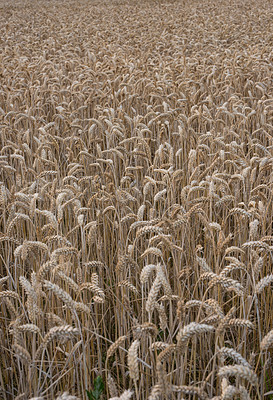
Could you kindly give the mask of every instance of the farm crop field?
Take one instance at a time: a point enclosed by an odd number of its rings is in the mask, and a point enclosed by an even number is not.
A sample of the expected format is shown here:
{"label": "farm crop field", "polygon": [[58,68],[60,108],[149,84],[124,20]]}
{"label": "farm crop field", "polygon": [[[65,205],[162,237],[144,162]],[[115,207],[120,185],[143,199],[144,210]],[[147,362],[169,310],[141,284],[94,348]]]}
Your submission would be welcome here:
{"label": "farm crop field", "polygon": [[219,400],[242,399],[273,399],[273,271],[272,266],[273,232],[273,2],[264,0],[106,1],[6,1],[0,0],[0,348],[0,398],[22,400],[130,399],[134,400],[195,399]]}

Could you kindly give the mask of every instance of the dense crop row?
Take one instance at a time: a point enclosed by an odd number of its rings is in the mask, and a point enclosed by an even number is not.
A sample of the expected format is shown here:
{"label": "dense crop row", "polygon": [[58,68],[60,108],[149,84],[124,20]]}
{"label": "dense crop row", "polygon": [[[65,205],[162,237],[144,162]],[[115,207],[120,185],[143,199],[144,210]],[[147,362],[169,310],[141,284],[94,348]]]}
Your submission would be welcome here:
{"label": "dense crop row", "polygon": [[271,1],[132,1],[14,1],[9,3],[2,0],[0,4],[0,327],[0,399],[84,399],[99,375],[105,384],[104,398],[139,399],[268,399],[272,398],[273,298],[272,288],[273,214],[273,9]]}

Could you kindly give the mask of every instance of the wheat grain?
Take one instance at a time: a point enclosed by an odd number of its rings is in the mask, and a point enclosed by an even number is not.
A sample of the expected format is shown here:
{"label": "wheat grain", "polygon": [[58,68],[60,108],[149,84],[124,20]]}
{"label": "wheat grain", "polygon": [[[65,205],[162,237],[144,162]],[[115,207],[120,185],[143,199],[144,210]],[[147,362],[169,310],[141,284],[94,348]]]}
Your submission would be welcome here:
{"label": "wheat grain", "polygon": [[[273,15],[272,3],[265,0],[247,3],[242,0],[214,2],[204,1],[149,2],[132,0],[95,2],[67,0],[65,5],[56,1],[0,1],[1,50],[0,77],[0,231],[0,336],[1,344],[0,399],[40,396],[46,399],[77,397],[81,399],[99,383],[99,375],[110,383],[104,397],[145,399],[194,398],[238,398],[258,400],[269,396],[272,371],[269,354],[272,346],[272,192],[272,32],[268,27]],[[241,368],[251,366],[259,383],[252,389]],[[133,362],[126,368],[127,338]]]}
{"label": "wheat grain", "polygon": [[123,336],[119,337],[108,349],[107,352],[107,358],[110,358],[115,352],[119,347],[120,345],[124,343],[127,337],[128,336]]}
{"label": "wheat grain", "polygon": [[261,350],[267,350],[273,343],[273,330],[271,330],[263,339],[261,342],[260,346]]}
{"label": "wheat grain", "polygon": [[23,347],[16,343],[13,346],[13,350],[15,351],[15,355],[17,355],[21,360],[27,364],[30,364],[31,362],[31,357],[28,351]]}
{"label": "wheat grain", "polygon": [[266,287],[270,285],[273,281],[273,274],[270,274],[263,278],[258,282],[256,286],[255,291],[256,294],[260,294],[264,289]]}
{"label": "wheat grain", "polygon": [[199,324],[195,322],[192,322],[179,331],[177,335],[177,348],[181,351],[191,337],[204,333],[210,332],[214,331],[214,327],[209,325],[203,324]]}
{"label": "wheat grain", "polygon": [[136,381],[139,379],[139,375],[138,358],[138,350],[140,343],[140,342],[137,338],[131,345],[128,351],[128,366],[129,370],[130,378]]}
{"label": "wheat grain", "polygon": [[187,395],[196,395],[198,398],[203,399],[208,399],[208,395],[201,389],[197,387],[193,386],[186,386],[180,385],[182,386],[173,385],[172,387],[172,391],[176,392],[180,392]]}
{"label": "wheat grain", "polygon": [[233,359],[237,364],[240,364],[249,368],[251,368],[250,364],[237,352],[233,349],[232,348],[222,347],[219,351],[219,353],[221,356]]}
{"label": "wheat grain", "polygon": [[56,396],[56,400],[78,400],[80,399],[76,396],[68,394],[70,393],[66,391],[66,392],[63,393],[57,397]]}
{"label": "wheat grain", "polygon": [[122,396],[116,397],[112,397],[108,400],[130,400],[133,395],[133,391],[129,390],[125,390],[121,395]]}
{"label": "wheat grain", "polygon": [[44,281],[43,286],[49,290],[50,290],[61,300],[62,300],[65,305],[72,310],[74,309],[74,303],[71,296],[57,285],[52,283],[52,282],[45,280]]}
{"label": "wheat grain", "polygon": [[218,376],[223,377],[237,376],[238,377],[246,380],[254,386],[258,384],[258,379],[256,374],[249,368],[245,366],[239,365],[235,365],[231,366],[227,366],[221,367],[218,373]]}

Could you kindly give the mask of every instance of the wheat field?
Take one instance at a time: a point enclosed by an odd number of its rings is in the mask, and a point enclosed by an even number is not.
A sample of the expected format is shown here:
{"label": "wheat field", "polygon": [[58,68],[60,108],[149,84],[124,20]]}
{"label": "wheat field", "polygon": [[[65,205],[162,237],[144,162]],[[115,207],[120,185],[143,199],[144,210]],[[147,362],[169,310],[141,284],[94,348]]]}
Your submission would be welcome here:
{"label": "wheat field", "polygon": [[148,399],[269,400],[273,398],[273,265],[273,2],[264,0],[104,1],[0,0],[0,374],[0,398],[4,400]]}

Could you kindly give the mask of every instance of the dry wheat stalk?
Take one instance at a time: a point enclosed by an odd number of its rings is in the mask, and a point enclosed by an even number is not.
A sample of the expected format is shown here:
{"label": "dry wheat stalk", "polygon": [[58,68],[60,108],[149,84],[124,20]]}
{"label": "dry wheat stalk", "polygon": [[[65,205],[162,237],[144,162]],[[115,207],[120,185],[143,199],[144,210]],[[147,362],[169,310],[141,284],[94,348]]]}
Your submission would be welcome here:
{"label": "dry wheat stalk", "polygon": [[[272,86],[272,32],[267,28],[273,16],[272,2],[258,0],[249,7],[244,1],[149,2],[129,0],[125,2],[96,2],[67,0],[65,6],[56,0],[48,2],[21,0],[14,2],[0,0],[1,51],[0,76],[0,279],[1,399],[37,396],[45,398],[84,398],[89,384],[98,376],[116,378],[118,391],[110,381],[108,397],[144,399],[187,398],[238,398],[258,400],[268,396],[272,367],[269,361],[272,319],[272,200],[273,195]],[[244,374],[241,368],[250,366],[259,380],[255,389],[241,386]],[[132,344],[131,353],[136,361],[126,370],[126,352],[119,338],[129,338]],[[63,329],[63,340],[73,339],[73,333],[65,333],[65,327],[81,336],[77,343],[60,343]],[[129,373],[140,379],[128,382]],[[103,357],[108,348],[111,359]],[[224,359],[235,365],[224,366]],[[233,375],[230,369],[236,367],[238,373]],[[220,380],[217,374],[219,368],[223,375]],[[128,390],[133,383],[134,393]]]}

